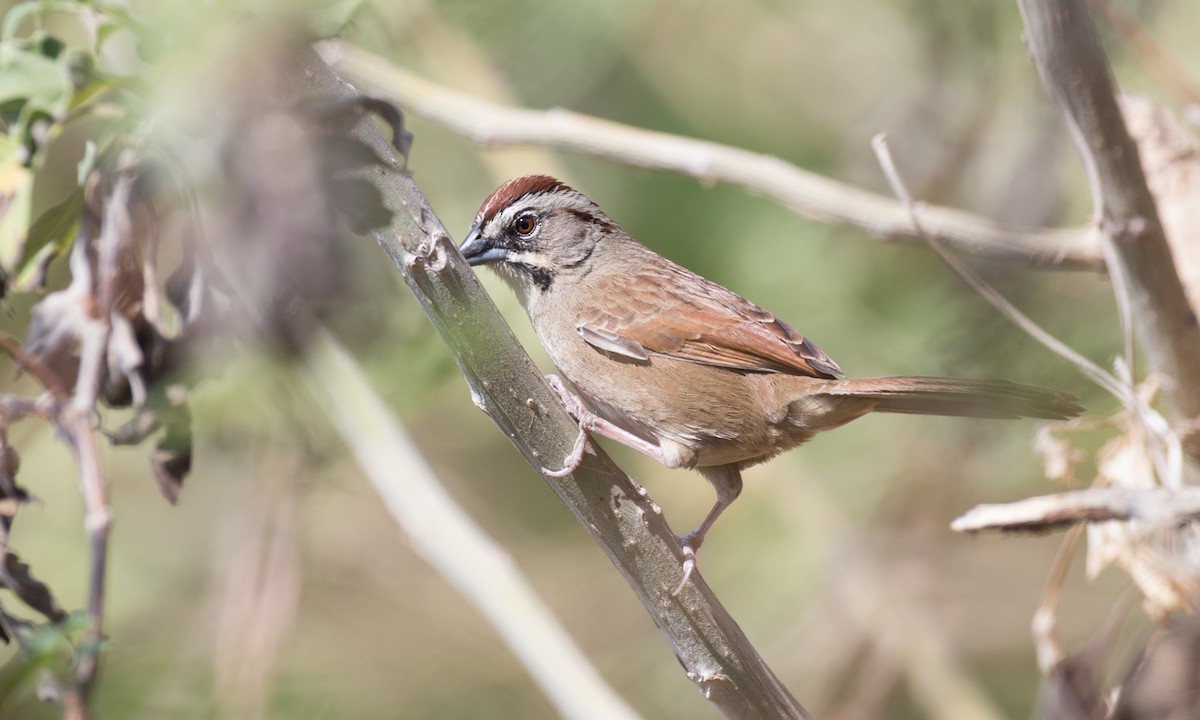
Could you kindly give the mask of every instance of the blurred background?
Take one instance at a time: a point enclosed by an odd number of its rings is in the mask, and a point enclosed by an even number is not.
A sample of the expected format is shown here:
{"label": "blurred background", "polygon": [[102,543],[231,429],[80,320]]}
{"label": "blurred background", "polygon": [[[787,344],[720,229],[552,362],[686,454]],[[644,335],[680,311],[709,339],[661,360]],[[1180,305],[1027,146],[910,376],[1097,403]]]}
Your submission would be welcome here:
{"label": "blurred background", "polygon": [[[873,191],[889,194],[868,142],[884,130],[915,196],[1025,226],[1078,226],[1090,218],[1086,188],[1068,141],[1024,50],[1016,3],[950,0],[712,1],[395,0],[329,4],[310,11],[261,3],[134,3],[131,11],[158,45],[105,59],[148,80],[161,116],[194,140],[240,96],[230,89],[267,59],[265,38],[284,9],[428,80],[499,102],[529,108],[562,107],[616,121],[762,152]],[[246,347],[211,360],[193,394],[194,467],[174,508],[160,497],[141,447],[104,450],[114,506],[106,652],[97,698],[99,716],[114,718],[540,718],[555,712],[488,623],[412,550],[323,413],[302,390],[288,354]],[[746,473],[746,491],[709,536],[698,562],[704,576],[793,694],[820,718],[1024,718],[1037,702],[1040,681],[1028,627],[1062,537],[957,536],[948,522],[974,505],[1051,492],[1033,448],[1038,422],[995,422],[871,416]],[[739,189],[567,153],[530,149],[486,149],[410,114],[412,175],[453,236],[462,239],[480,202],[502,181],[524,173],[552,173],[588,195],[643,244],[767,307],[812,339],[851,375],[936,374],[1006,378],[1076,392],[1096,416],[1113,412],[1113,402],[1006,322],[920,245],[881,242],[855,230],[814,222]],[[715,717],[618,574],[504,437],[474,405],[447,351],[375,242],[345,232],[338,244],[325,318],[405,424],[453,496],[504,547],[614,689],[647,718]],[[70,610],[85,602],[85,540],[73,459],[46,425],[15,427],[8,440],[22,452],[22,482],[41,502],[23,510],[9,541]],[[1122,345],[1109,285],[1103,276],[972,260],[977,269],[1059,338],[1106,367]],[[713,501],[711,488],[695,473],[666,470],[633,452],[605,445],[681,531],[697,524]],[[1089,582],[1077,560],[1062,600],[1062,636],[1071,652],[1091,648],[1129,582],[1113,570]],[[1180,0],[1109,2],[1138,21],[1182,68],[1200,68],[1200,5]],[[1182,102],[1103,24],[1119,84],[1176,108]],[[551,371],[515,298],[486,271],[482,279],[536,362]],[[52,718],[60,711],[27,693],[2,704],[5,718]],[[0,325],[23,337],[36,295],[14,295]],[[1147,631],[1134,612],[1121,634],[1126,649]],[[59,163],[72,172],[81,151],[64,140]],[[74,17],[40,20],[69,37]],[[1131,656],[1118,650],[1110,673],[1122,673]],[[66,268],[55,267],[49,288],[66,284]]]}

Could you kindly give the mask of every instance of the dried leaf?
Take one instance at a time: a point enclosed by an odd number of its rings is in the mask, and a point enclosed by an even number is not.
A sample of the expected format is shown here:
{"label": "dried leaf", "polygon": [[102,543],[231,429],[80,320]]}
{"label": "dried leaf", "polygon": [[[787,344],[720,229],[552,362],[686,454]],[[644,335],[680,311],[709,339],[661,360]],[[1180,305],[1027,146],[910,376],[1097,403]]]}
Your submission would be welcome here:
{"label": "dried leaf", "polygon": [[1187,566],[1173,562],[1168,558],[1163,556],[1154,545],[1132,545],[1127,553],[1115,560],[1129,575],[1143,595],[1143,608],[1150,617],[1161,621],[1174,611],[1190,610],[1191,600],[1200,590],[1194,570]]}
{"label": "dried leaf", "polygon": [[1160,486],[1149,444],[1140,424],[1125,421],[1122,434],[1106,443],[1097,454],[1097,486],[1107,485],[1134,493],[1132,501],[1145,521],[1137,520],[1091,523],[1087,527],[1087,546],[1086,573],[1093,580],[1108,566],[1115,565],[1123,569],[1135,583],[1142,595],[1144,608],[1151,617],[1160,619],[1175,611],[1188,609],[1192,598],[1200,591],[1200,576],[1190,554],[1191,535],[1184,533],[1160,511],[1156,513],[1152,495]]}
{"label": "dried leaf", "polygon": [[307,123],[310,127],[331,137],[343,136],[367,113],[374,114],[388,125],[392,132],[392,144],[399,154],[407,160],[413,141],[413,134],[405,129],[403,113],[396,104],[384,98],[365,95],[358,95],[348,98],[327,98],[323,97],[302,99],[295,104],[296,116]]}
{"label": "dried leaf", "polygon": [[1158,486],[1153,463],[1145,436],[1138,423],[1128,423],[1122,434],[1106,443],[1097,454],[1098,483],[1120,487],[1137,488],[1152,488]]}
{"label": "dried leaf", "polygon": [[1075,471],[1085,455],[1069,441],[1058,434],[1059,426],[1052,424],[1041,427],[1035,435],[1034,449],[1042,463],[1044,473],[1048,479],[1070,486],[1075,484],[1076,475]]}
{"label": "dried leaf", "polygon": [[161,427],[157,411],[143,408],[131,419],[114,431],[105,433],[113,445],[134,445],[139,444]]}
{"label": "dried leaf", "polygon": [[332,174],[339,174],[366,169],[387,163],[370,145],[348,136],[339,135],[321,136],[319,149],[325,172]]}
{"label": "dried leaf", "polygon": [[145,356],[135,334],[133,322],[123,314],[113,312],[111,319],[111,331],[107,351],[108,387],[118,384],[128,392],[121,392],[119,398],[116,392],[110,393],[106,388],[105,399],[111,406],[118,407],[131,402],[135,408],[143,407],[146,400],[146,386],[141,372]]}
{"label": "dried leaf", "polygon": [[67,389],[74,386],[77,366],[73,362],[79,337],[88,319],[93,275],[91,265],[88,260],[85,242],[76,242],[70,254],[71,284],[66,288],[48,295],[34,306],[24,345],[30,354],[41,358]]}
{"label": "dried leaf", "polygon": [[176,504],[181,492],[183,481],[190,472],[192,459],[192,451],[190,447],[183,449],[165,449],[160,446],[151,457],[151,466],[161,493],[171,504]]}
{"label": "dried leaf", "polygon": [[[1137,425],[1132,423],[1127,425],[1124,433],[1105,444],[1098,453],[1097,464],[1098,476],[1097,483],[1129,488],[1151,488],[1156,486],[1153,464],[1149,455],[1144,436]],[[1151,541],[1150,529],[1144,523],[1132,522],[1092,523],[1088,528],[1087,575],[1093,579],[1111,563],[1132,564],[1134,546],[1144,546]]]}
{"label": "dried leaf", "polygon": [[191,469],[192,455],[192,420],[190,411],[186,402],[186,396],[178,393],[170,393],[172,397],[173,406],[161,415],[164,431],[151,458],[151,465],[161,493],[172,505],[177,502],[184,480]]}
{"label": "dried leaf", "polygon": [[168,300],[179,312],[185,327],[193,324],[199,319],[207,303],[208,289],[205,274],[197,268],[194,258],[189,253],[177,268],[168,276],[164,286],[164,291]]}
{"label": "dried leaf", "polygon": [[15,553],[9,552],[4,557],[3,565],[0,569],[0,583],[16,594],[26,605],[42,614],[54,623],[65,619],[67,615],[59,605],[46,585],[37,580],[30,574],[28,565],[20,561]]}

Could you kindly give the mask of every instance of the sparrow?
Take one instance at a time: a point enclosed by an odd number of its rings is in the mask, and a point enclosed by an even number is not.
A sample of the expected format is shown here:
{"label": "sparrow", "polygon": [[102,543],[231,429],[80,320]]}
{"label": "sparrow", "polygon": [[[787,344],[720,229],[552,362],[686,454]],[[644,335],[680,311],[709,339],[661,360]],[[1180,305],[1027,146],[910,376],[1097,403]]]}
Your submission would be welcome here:
{"label": "sparrow", "polygon": [[971,417],[1066,419],[1083,411],[1072,394],[1007,381],[916,376],[846,379],[836,362],[800,333],[754,302],[659,255],[634,239],[587,197],[551,176],[531,175],[504,182],[482,204],[459,250],[471,266],[489,266],[516,292],[544,349],[567,382],[548,377],[582,428],[574,449],[561,470],[542,469],[548,475],[562,477],[578,468],[590,433],[596,433],[627,445],[670,468],[694,468],[713,486],[717,499],[700,526],[682,536],[683,576],[676,593],[685,585],[695,565],[695,555],[715,521],[742,491],[741,471],[804,443],[822,431],[834,429],[871,412]]}

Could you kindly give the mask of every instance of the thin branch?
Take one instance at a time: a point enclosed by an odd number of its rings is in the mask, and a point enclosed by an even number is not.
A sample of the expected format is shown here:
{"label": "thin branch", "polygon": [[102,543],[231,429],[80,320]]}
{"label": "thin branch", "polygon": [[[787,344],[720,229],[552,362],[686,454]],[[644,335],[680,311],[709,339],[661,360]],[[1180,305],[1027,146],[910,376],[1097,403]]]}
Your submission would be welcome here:
{"label": "thin branch", "polygon": [[1119,399],[1125,406],[1132,406],[1135,400],[1132,392],[1115,377],[1055,337],[1026,315],[949,251],[937,238],[925,231],[926,212],[923,205],[918,209],[890,154],[885,134],[879,133],[872,140],[872,147],[879,161],[884,174],[900,202],[909,214],[917,235],[924,238],[935,254],[966,282],[974,290],[1002,314],[1045,347],[1077,367],[1084,375]]}
{"label": "thin branch", "polygon": [[28,374],[39,382],[51,395],[58,405],[64,403],[69,395],[58,378],[48,367],[37,358],[28,354],[18,341],[0,329],[0,349],[12,358],[20,370]]}
{"label": "thin branch", "polygon": [[1048,676],[1067,657],[1059,636],[1057,611],[1065,578],[1083,537],[1084,525],[1077,525],[1069,530],[1058,551],[1031,623],[1031,632],[1036,650],[1037,660],[1039,669],[1044,676]]}
{"label": "thin branch", "polygon": [[1106,371],[1048,332],[1026,315],[934,238],[923,232],[922,217],[892,158],[884,133],[879,133],[872,140],[872,145],[884,173],[897,196],[908,209],[919,235],[925,238],[932,250],[974,290],[1007,318],[1045,347],[1074,365],[1087,377],[1114,396],[1130,411],[1151,440],[1152,458],[1160,481],[1169,484],[1178,474],[1173,469],[1181,466],[1173,460],[1180,445],[1178,436],[1160,414],[1135,390],[1128,366],[1117,362],[1120,378]]}
{"label": "thin branch", "polygon": [[[673,171],[707,182],[727,182],[774,199],[804,217],[850,225],[886,240],[915,241],[919,239],[905,209],[894,200],[807,171],[778,158],[715,143],[641,129],[564,110],[535,111],[499,105],[420,79],[376,56],[349,44],[324,44],[322,48],[330,62],[357,82],[393,97],[403,108],[486,146],[522,145],[564,148],[642,167]],[[1018,261],[1041,267],[1103,271],[1101,248],[1090,229],[1044,230],[1012,228],[960,210],[930,206],[923,215],[927,232],[961,250],[991,257]]]}
{"label": "thin branch", "polygon": [[1140,164],[1138,152],[1125,127],[1114,93],[1113,80],[1085,0],[1017,0],[1026,29],[1028,49],[1051,98],[1061,110],[1088,178],[1098,223],[1108,248],[1106,252],[1117,293],[1127,294],[1134,330],[1154,371],[1170,379],[1169,395],[1182,421],[1195,421],[1200,415],[1200,330],[1185,295]]}
{"label": "thin branch", "polygon": [[[368,175],[394,213],[391,226],[373,233],[447,344],[466,379],[473,401],[491,417],[534,468],[557,463],[570,452],[579,428],[522,349],[398,158],[368,118],[357,123],[352,133],[390,163],[372,168]],[[676,597],[672,593],[681,576],[682,550],[656,505],[594,444],[576,472],[562,479],[543,478],[608,556],[668,640],[688,676],[708,700],[729,718],[806,718],[810,717],[772,672],[698,573]],[[312,52],[303,58],[296,83],[310,93],[348,98],[354,91]]]}
{"label": "thin branch", "polygon": [[1139,520],[1156,527],[1171,527],[1200,520],[1200,487],[1189,486],[1181,488],[1093,488],[1030,498],[1010,503],[979,505],[953,521],[950,528],[958,532],[974,533],[987,530],[1043,532],[1079,522],[1094,522]]}
{"label": "thin branch", "polygon": [[[130,235],[129,202],[134,179],[118,167],[112,189],[105,202],[98,239],[97,260],[91,296],[95,303],[92,315],[81,330],[79,371],[74,394],[69,407],[59,416],[59,426],[74,450],[79,468],[79,484],[85,510],[84,524],[89,537],[88,626],[83,638],[75,679],[84,707],[88,706],[98,671],[103,630],[108,539],[111,522],[107,486],[99,459],[94,418],[101,385],[106,368],[118,258],[122,244]],[[81,236],[75,242],[87,242],[88,238]]]}
{"label": "thin branch", "polygon": [[532,675],[562,717],[577,720],[629,720],[638,716],[603,680],[505,552],[453,500],[394,415],[377,396],[347,350],[328,331],[318,327],[303,353],[308,370],[303,376],[316,400],[323,406],[400,527],[405,531],[413,548],[480,610]]}

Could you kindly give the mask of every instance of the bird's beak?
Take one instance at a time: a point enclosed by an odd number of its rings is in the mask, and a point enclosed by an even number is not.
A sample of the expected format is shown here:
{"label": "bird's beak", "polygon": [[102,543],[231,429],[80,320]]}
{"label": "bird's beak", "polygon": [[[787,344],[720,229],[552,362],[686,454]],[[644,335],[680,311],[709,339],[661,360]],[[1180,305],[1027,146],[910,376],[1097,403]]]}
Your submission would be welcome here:
{"label": "bird's beak", "polygon": [[496,247],[491,239],[485,237],[481,234],[479,226],[474,226],[460,246],[460,251],[471,267],[506,260],[508,256],[508,251],[500,247]]}

